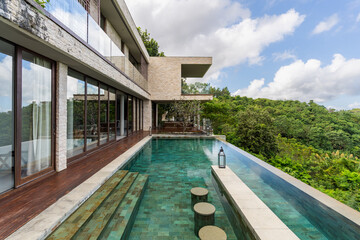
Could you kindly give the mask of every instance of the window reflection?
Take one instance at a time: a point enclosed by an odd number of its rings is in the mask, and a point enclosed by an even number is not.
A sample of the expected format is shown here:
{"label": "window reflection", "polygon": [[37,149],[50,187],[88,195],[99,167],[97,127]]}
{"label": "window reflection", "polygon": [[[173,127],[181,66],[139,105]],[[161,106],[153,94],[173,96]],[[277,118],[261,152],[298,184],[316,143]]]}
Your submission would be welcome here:
{"label": "window reflection", "polygon": [[103,144],[107,142],[108,140],[108,107],[109,93],[106,86],[102,84],[100,84],[100,144]]}
{"label": "window reflection", "polygon": [[110,125],[109,132],[109,138],[110,140],[114,140],[115,138],[115,118],[115,108],[116,98],[115,89],[110,88],[109,91],[109,98],[110,102],[109,111],[109,127]]}
{"label": "window reflection", "polygon": [[51,132],[52,114],[52,105],[51,96],[52,78],[51,63],[44,59],[33,55],[33,54],[23,51],[22,70],[22,110],[21,131],[22,135],[21,144],[21,176],[24,177],[34,174],[51,166],[51,142],[52,136]]}
{"label": "window reflection", "polygon": [[13,64],[14,50],[14,46],[0,40],[0,86],[1,84],[0,93],[0,164],[0,193],[1,193],[14,187],[14,180],[13,161],[12,152],[14,149],[14,112],[13,103],[14,99],[13,94],[13,80],[14,68]]}
{"label": "window reflection", "polygon": [[84,144],[85,146],[84,137],[84,121],[85,99],[85,83],[83,75],[69,69],[69,72],[67,80],[67,156],[68,158],[76,155],[80,153],[84,152]]}
{"label": "window reflection", "polygon": [[98,96],[99,92],[98,82],[92,79],[88,79],[87,82],[87,121],[86,132],[87,150],[93,149],[93,148],[97,147],[98,143],[99,135],[98,127],[99,109],[99,100]]}

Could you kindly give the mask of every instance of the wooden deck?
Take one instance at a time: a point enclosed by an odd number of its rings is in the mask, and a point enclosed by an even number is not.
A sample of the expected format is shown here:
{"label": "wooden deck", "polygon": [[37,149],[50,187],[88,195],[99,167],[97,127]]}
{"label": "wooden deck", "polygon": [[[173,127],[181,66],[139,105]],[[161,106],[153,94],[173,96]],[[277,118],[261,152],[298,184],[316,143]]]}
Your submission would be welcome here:
{"label": "wooden deck", "polygon": [[148,135],[148,132],[140,132],[111,144],[79,161],[72,164],[65,170],[54,174],[38,182],[29,184],[18,189],[12,191],[4,197],[0,198],[0,239],[4,239],[19,228],[73,189],[124,152]]}

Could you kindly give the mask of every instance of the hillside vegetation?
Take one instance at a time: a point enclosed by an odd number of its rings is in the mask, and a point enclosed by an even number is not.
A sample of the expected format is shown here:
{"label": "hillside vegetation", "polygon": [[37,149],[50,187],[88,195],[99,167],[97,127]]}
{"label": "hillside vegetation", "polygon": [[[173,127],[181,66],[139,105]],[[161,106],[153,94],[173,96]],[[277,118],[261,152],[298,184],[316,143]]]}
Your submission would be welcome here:
{"label": "hillside vegetation", "polygon": [[254,99],[240,96],[232,97],[227,89],[221,89],[209,88],[215,96],[214,100],[203,104],[203,116],[211,119],[214,133],[226,135],[229,142],[257,156],[261,159],[340,201],[359,211],[360,209],[360,111],[355,109],[350,111],[339,111],[329,110],[324,107],[313,102],[306,103],[298,101],[286,101],[263,99]]}

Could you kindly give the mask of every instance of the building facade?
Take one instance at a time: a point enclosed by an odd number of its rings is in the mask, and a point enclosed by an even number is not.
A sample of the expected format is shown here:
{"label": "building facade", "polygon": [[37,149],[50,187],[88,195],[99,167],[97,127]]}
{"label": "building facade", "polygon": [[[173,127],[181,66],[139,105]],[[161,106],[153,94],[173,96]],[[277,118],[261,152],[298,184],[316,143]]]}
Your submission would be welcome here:
{"label": "building facade", "polygon": [[150,57],[147,52],[124,0],[51,0],[43,8],[32,0],[2,0],[0,4],[0,195],[40,178],[44,178],[49,172],[61,171],[74,161],[78,161],[95,151],[101,151],[103,147],[144,130],[157,125],[157,103],[179,100],[212,100],[212,95],[182,95],[181,90],[181,79],[188,77],[203,77],[213,62],[211,57]]}

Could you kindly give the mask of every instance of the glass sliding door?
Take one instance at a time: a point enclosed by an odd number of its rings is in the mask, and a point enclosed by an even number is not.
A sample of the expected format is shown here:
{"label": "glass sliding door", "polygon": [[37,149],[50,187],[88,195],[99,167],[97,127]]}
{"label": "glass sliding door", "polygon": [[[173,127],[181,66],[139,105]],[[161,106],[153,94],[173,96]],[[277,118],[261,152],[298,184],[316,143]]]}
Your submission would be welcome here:
{"label": "glass sliding door", "polygon": [[14,61],[15,47],[5,42],[0,40],[0,86],[1,84],[0,93],[0,194],[3,192],[13,188],[14,186],[14,161],[13,157],[14,145],[14,83]]}
{"label": "glass sliding door", "polygon": [[89,150],[94,148],[98,146],[99,138],[99,131],[98,127],[99,119],[99,91],[98,82],[92,79],[88,78],[87,77],[86,94],[86,107],[87,115],[86,113],[87,118],[86,133],[86,149]]}
{"label": "glass sliding door", "polygon": [[67,157],[69,158],[84,152],[85,140],[85,102],[85,82],[84,75],[81,74],[69,69],[68,73],[67,84]]}
{"label": "glass sliding door", "polygon": [[43,170],[49,168],[52,164],[52,78],[52,63],[42,58],[25,51],[22,51],[22,80],[21,113],[21,176],[22,178],[30,176]]}
{"label": "glass sliding door", "polygon": [[108,127],[109,121],[109,113],[108,109],[109,99],[109,94],[108,89],[106,85],[100,84],[100,144],[104,144],[104,143],[108,142],[108,138],[109,126]]}
{"label": "glass sliding door", "polygon": [[128,111],[129,113],[128,107],[128,103],[129,99],[128,95],[124,94],[123,93],[124,101],[124,105],[123,103],[124,109],[123,107],[124,112],[124,116],[123,114],[124,120],[124,125],[123,123],[122,127],[124,131],[122,136],[128,136]]}
{"label": "glass sliding door", "polygon": [[116,128],[115,130],[116,124],[116,98],[115,89],[111,88],[109,88],[109,140],[115,140],[116,136],[116,132],[115,134]]}
{"label": "glass sliding door", "polygon": [[128,130],[128,135],[132,134],[133,132],[133,98],[130,96],[128,96],[128,128],[127,126]]}

